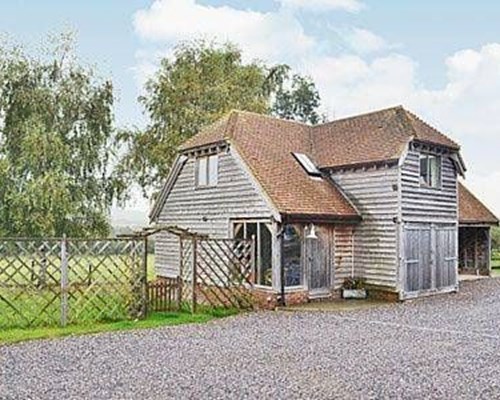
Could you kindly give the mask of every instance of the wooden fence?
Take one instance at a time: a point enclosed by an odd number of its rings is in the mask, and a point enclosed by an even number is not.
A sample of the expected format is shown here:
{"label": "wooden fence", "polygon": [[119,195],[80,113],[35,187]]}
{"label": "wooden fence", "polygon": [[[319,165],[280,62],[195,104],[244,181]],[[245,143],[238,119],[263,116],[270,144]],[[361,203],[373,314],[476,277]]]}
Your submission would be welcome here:
{"label": "wooden fence", "polygon": [[254,281],[255,247],[253,240],[248,239],[216,239],[205,237],[194,237],[188,238],[181,238],[180,245],[180,276],[182,285],[180,297],[182,301],[190,303],[193,313],[198,305],[242,309],[252,308],[254,303],[252,290]]}
{"label": "wooden fence", "polygon": [[142,238],[81,240],[83,239],[16,239],[0,239],[0,328],[43,326],[58,325],[64,326],[71,323],[86,323],[144,317],[147,309],[146,272],[146,241]]}
{"label": "wooden fence", "polygon": [[142,318],[150,312],[161,312],[185,309],[195,312],[199,306],[245,309],[252,308],[254,303],[252,291],[254,279],[255,247],[253,240],[239,239],[212,239],[207,237],[176,230],[180,243],[180,276],[172,279],[161,278],[152,282],[147,281],[148,260],[147,255],[148,231],[145,235],[111,239],[73,239],[65,238],[43,239],[0,239],[0,329],[19,327],[48,326]]}

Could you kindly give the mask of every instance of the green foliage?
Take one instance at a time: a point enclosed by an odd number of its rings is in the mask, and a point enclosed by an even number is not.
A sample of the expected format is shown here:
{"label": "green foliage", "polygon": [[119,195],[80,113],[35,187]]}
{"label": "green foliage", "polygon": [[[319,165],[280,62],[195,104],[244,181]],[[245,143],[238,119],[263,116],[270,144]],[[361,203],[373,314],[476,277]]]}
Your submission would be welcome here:
{"label": "green foliage", "polygon": [[65,234],[72,236],[104,235],[109,232],[108,209],[119,188],[117,181],[111,179],[108,168],[113,142],[113,91],[111,82],[97,80],[92,69],[83,68],[74,61],[71,37],[63,36],[52,45],[50,51],[39,57],[28,56],[21,48],[3,47],[0,51],[0,185],[0,235],[21,236],[59,236]]}
{"label": "green foliage", "polygon": [[492,246],[493,250],[499,253],[500,253],[500,227],[496,226],[495,226],[491,228],[491,234]]}
{"label": "green foliage", "polygon": [[343,285],[343,289],[352,290],[357,290],[364,289],[366,286],[366,278],[356,277],[349,277],[344,279]]}
{"label": "green foliage", "polygon": [[201,128],[214,122],[233,109],[272,114],[289,119],[294,119],[313,124],[320,120],[316,110],[319,105],[319,96],[313,82],[309,79],[295,74],[290,76],[290,68],[284,64],[270,67],[258,62],[244,63],[240,50],[231,44],[219,46],[201,41],[182,43],[175,49],[173,58],[166,58],[162,60],[159,70],[146,84],[145,93],[139,99],[151,121],[144,130],[124,130],[118,137],[119,142],[127,148],[116,173],[125,181],[138,183],[146,195],[159,188],[169,171],[179,145],[198,132]]}

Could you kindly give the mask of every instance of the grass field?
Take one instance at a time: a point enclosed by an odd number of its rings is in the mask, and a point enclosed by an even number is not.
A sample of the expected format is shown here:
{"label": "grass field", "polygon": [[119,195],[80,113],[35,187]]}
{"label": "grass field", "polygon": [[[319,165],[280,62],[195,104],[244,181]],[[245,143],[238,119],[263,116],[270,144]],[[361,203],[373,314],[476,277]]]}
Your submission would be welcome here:
{"label": "grass field", "polygon": [[[139,256],[103,254],[98,256],[70,256],[68,260],[68,322],[74,323],[103,321],[107,322],[127,319],[130,315],[130,305],[135,303],[139,290],[133,288],[139,282],[143,259]],[[59,255],[49,253],[42,256],[36,253],[25,256],[11,256],[4,253],[0,259],[0,329],[42,326],[57,326],[61,319],[61,276]],[[148,255],[148,278],[154,277],[154,255]]]}
{"label": "grass field", "polygon": [[192,323],[204,323],[214,319],[228,316],[236,314],[236,310],[225,310],[218,309],[214,310],[206,310],[197,314],[193,314],[181,312],[175,313],[153,313],[147,319],[136,321],[122,321],[106,323],[99,323],[79,325],[72,325],[65,328],[51,327],[43,327],[28,329],[16,329],[0,330],[0,345],[10,344],[30,340],[54,338],[75,335],[91,334],[95,333],[106,332],[154,328]]}

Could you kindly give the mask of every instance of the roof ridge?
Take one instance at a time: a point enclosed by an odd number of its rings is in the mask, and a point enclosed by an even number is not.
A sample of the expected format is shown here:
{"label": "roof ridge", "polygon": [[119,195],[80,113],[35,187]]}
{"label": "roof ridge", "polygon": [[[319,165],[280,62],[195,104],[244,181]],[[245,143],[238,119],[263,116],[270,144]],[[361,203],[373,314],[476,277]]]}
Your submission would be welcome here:
{"label": "roof ridge", "polygon": [[224,131],[223,137],[226,139],[233,139],[234,137],[235,128],[238,122],[238,112],[234,110],[232,110],[229,114],[227,122]]}
{"label": "roof ridge", "polygon": [[360,117],[365,117],[374,114],[385,112],[392,110],[404,109],[402,105],[396,105],[398,106],[394,106],[381,109],[367,112],[346,117],[338,119],[333,120],[328,122],[312,126],[313,128],[317,128],[325,126],[339,122],[348,121],[346,120],[356,119]]}
{"label": "roof ridge", "polygon": [[247,114],[264,118],[292,124],[308,127],[312,127],[312,125],[299,121],[286,119],[271,115],[246,110],[242,110],[234,109],[231,111],[238,114]]}

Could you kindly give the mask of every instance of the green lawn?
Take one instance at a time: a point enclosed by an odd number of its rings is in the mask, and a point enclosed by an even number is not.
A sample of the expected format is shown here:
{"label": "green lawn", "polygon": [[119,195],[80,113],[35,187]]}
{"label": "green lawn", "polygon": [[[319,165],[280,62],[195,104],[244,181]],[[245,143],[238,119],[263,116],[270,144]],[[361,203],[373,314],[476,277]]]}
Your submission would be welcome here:
{"label": "green lawn", "polygon": [[492,269],[492,276],[495,277],[500,277],[500,269],[496,268],[498,269]]}
{"label": "green lawn", "polygon": [[214,319],[236,314],[236,310],[231,310],[215,309],[217,310],[205,311],[195,314],[184,312],[154,313],[144,320],[132,321],[125,321],[84,325],[72,325],[65,328],[52,327],[48,328],[16,329],[0,330],[0,345],[10,344],[29,340],[55,338],[73,335],[79,335],[103,332],[121,331],[162,327],[193,323],[204,323]]}
{"label": "green lawn", "polygon": [[[51,254],[42,258],[34,254],[27,256],[0,256],[0,329],[55,326],[59,325],[61,313],[60,260],[56,255]],[[129,305],[133,304],[137,291],[133,292],[130,282],[137,270],[133,271],[131,266],[141,267],[142,259],[125,254],[121,255],[104,254],[99,256],[91,255],[72,256],[69,258],[68,273],[69,292],[68,299],[69,306],[68,317],[70,322],[79,323],[107,322],[125,320],[129,317]],[[148,255],[148,279],[154,278],[154,255]],[[46,265],[45,272],[42,274],[42,265]],[[138,276],[131,281],[138,282]]]}

